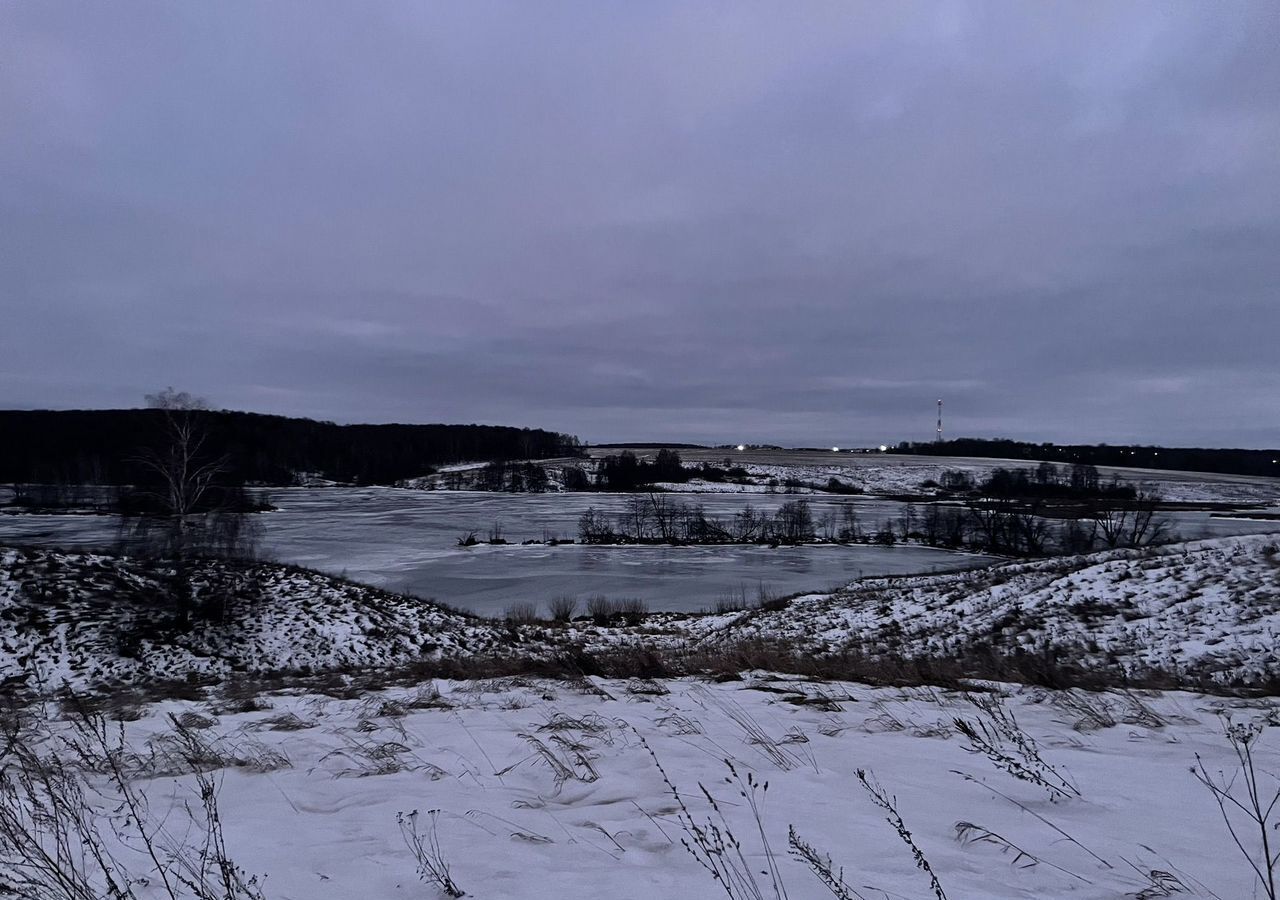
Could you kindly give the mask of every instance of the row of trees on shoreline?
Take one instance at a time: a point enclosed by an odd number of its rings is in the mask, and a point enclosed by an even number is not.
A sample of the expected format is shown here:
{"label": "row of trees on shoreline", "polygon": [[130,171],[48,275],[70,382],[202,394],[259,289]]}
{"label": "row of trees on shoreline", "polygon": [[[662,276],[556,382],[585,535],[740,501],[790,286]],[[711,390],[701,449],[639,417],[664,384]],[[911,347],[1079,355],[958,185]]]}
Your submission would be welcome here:
{"label": "row of trees on shoreline", "polygon": [[557,465],[558,483],[549,476],[545,466],[535,461],[495,459],[476,471],[443,471],[437,478],[438,484],[448,489],[517,493],[538,493],[554,490],[569,492],[605,492],[624,493],[653,491],[656,485],[669,483],[682,484],[694,479],[714,483],[750,483],[749,472],[726,458],[721,466],[706,462],[687,467],[676,451],[663,448],[651,459],[639,458],[631,450],[603,457],[592,466],[570,463]]}
{"label": "row of trees on shoreline", "polygon": [[863,524],[853,503],[842,503],[817,516],[808,500],[786,501],[771,513],[747,505],[729,517],[710,516],[701,504],[684,502],[670,495],[656,492],[629,498],[622,512],[610,514],[590,506],[578,520],[578,541],[596,545],[637,544],[699,545],[708,544],[757,544],[775,546],[820,543],[870,543],[882,545],[911,542],[939,548],[962,549],[1018,557],[1031,557],[1148,545],[1170,539],[1167,521],[1157,515],[1159,499],[1144,493],[1129,501],[1077,508],[1068,516],[1051,518],[1040,504],[999,498],[968,501],[962,505],[938,503],[905,504],[899,516],[874,524]]}
{"label": "row of trees on shoreline", "polygon": [[[701,504],[688,504],[661,492],[630,497],[623,512],[613,515],[589,507],[579,519],[579,541],[586,544],[623,544],[646,543],[684,544],[726,544],[730,543],[797,544],[817,541],[818,535],[810,505],[802,500],[784,503],[774,512],[757,511],[749,504],[728,519],[709,516]],[[856,514],[851,505],[844,509],[847,520],[841,531],[828,530],[834,539],[853,540],[856,529]]]}

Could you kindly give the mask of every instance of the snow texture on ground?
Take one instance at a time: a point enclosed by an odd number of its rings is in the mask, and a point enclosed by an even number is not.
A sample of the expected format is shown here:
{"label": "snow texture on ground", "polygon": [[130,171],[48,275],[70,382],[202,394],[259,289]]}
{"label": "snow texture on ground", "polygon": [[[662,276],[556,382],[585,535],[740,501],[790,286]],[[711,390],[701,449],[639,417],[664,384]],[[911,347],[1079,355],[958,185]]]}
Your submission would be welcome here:
{"label": "snow texture on ground", "polygon": [[759,610],[683,620],[677,627],[702,644],[755,637],[788,640],[810,653],[854,651],[891,659],[947,659],[984,647],[1005,656],[1017,654],[1080,662],[1084,667],[1139,672],[1152,669],[1225,684],[1257,683],[1280,675],[1280,542],[1277,535],[1256,535],[997,566],[958,574],[861,580],[840,593],[799,597],[783,610]]}
{"label": "snow texture on ground", "polygon": [[[1063,693],[995,685],[999,706],[1038,747],[1038,758],[1080,793],[1053,801],[1045,790],[998,769],[957,730],[955,720],[990,721],[966,694],[930,688],[899,690],[836,682],[808,682],[756,673],[740,681],[444,682],[360,696],[278,693],[251,705],[239,700],[170,701],[128,713],[122,727],[153,815],[180,838],[186,819],[181,803],[198,803],[193,778],[162,763],[173,740],[170,713],[186,720],[221,782],[220,805],[229,853],[245,871],[265,876],[264,893],[274,900],[333,900],[441,897],[420,880],[395,818],[418,809],[422,831],[434,820],[442,856],[465,895],[486,900],[710,898],[725,894],[681,843],[688,838],[673,785],[694,824],[713,820],[741,842],[743,862],[766,899],[816,900],[832,896],[788,849],[788,827],[832,861],[856,895],[868,898],[932,898],[928,879],[858,779],[860,769],[883,787],[950,898],[1097,898],[1180,896],[1239,900],[1260,895],[1209,794],[1189,772],[1199,754],[1209,771],[1234,771],[1222,721],[1257,722],[1265,729],[1256,748],[1258,769],[1280,773],[1280,711],[1272,701],[1227,700],[1186,693]],[[758,822],[751,809],[747,776],[757,783]],[[771,867],[786,894],[773,893]]]}
{"label": "snow texture on ground", "polygon": [[12,685],[34,675],[48,687],[127,683],[201,675],[224,676],[237,671],[277,671],[316,672],[353,667],[389,666],[444,653],[485,652],[499,631],[492,626],[476,626],[471,618],[415,598],[389,593],[310,571],[265,563],[245,569],[204,563],[193,577],[196,599],[216,588],[229,599],[218,620],[200,620],[190,627],[170,628],[173,600],[162,569],[137,560],[93,554],[72,554],[4,549],[0,551],[0,677]]}

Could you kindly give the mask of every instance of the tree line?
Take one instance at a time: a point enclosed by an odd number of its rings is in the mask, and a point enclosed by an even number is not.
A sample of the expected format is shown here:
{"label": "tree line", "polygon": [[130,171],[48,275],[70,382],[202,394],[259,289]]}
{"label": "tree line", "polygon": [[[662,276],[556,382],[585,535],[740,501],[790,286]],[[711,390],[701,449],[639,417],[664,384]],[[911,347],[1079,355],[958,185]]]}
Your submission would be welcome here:
{"label": "tree line", "polygon": [[944,494],[964,501],[963,506],[931,504],[917,517],[909,504],[903,515],[912,521],[901,532],[914,532],[922,542],[937,546],[968,547],[1006,555],[1039,556],[1054,552],[1081,553],[1103,548],[1136,547],[1168,538],[1168,522],[1157,514],[1164,500],[1152,490],[1113,478],[1105,481],[1093,464],[1077,462],[1066,466],[1041,461],[1035,468],[996,467],[979,483],[968,470],[945,470],[938,485],[926,482],[925,487],[938,487]]}
{"label": "tree line", "polygon": [[905,504],[897,517],[876,523],[864,523],[850,501],[834,505],[818,516],[807,500],[786,501],[774,511],[757,510],[749,504],[730,516],[710,516],[701,503],[688,503],[664,493],[638,494],[628,499],[622,511],[612,514],[590,507],[578,519],[578,540],[585,544],[759,544],[775,546],[814,543],[869,543],[888,546],[907,541],[947,549],[964,549],[1007,556],[1028,557],[1091,552],[1096,549],[1143,546],[1169,539],[1168,522],[1157,514],[1159,498],[1139,490],[1132,499],[1076,505],[1066,515],[1050,516],[1041,502],[1002,497],[970,498],[963,503]]}
{"label": "tree line", "polygon": [[1096,466],[1134,467],[1258,476],[1280,476],[1280,449],[1198,448],[1100,444],[1094,445],[1064,445],[1026,442],[1002,439],[959,438],[940,442],[901,442],[893,452],[920,455],[949,456],[1056,461],[1060,464],[1080,463]]}
{"label": "tree line", "polygon": [[[675,449],[663,448],[651,459],[641,459],[629,450],[601,457],[591,474],[581,465],[570,464],[559,468],[559,489],[572,492],[596,491],[622,493],[652,491],[657,484],[668,483],[682,484],[694,479],[710,482],[751,483],[747,470],[727,459],[720,465],[706,462],[686,467]],[[543,492],[555,488],[544,467],[536,463],[495,459],[476,472],[444,472],[440,477],[440,484],[446,488],[509,492]]]}
{"label": "tree line", "polygon": [[[636,494],[627,500],[623,512],[611,515],[590,506],[579,518],[579,542],[587,544],[631,544],[636,543],[699,544],[755,543],[776,545],[808,543],[818,540],[818,527],[809,504],[803,500],[784,502],[775,512],[758,511],[749,504],[730,517],[720,518],[708,515],[701,503],[684,503],[665,493]],[[856,514],[850,504],[842,512],[846,521],[841,529],[836,531],[835,518],[823,523],[828,540],[853,540],[856,527]]]}
{"label": "tree line", "polygon": [[1069,466],[1059,466],[1049,462],[1041,462],[1035,469],[996,467],[979,483],[971,472],[964,470],[944,470],[939,482],[928,480],[921,487],[939,489],[947,494],[1016,499],[1033,499],[1072,503],[1095,501],[1127,502],[1138,498],[1139,488],[1114,476],[1109,480],[1102,479],[1096,466],[1077,462]]}
{"label": "tree line", "polygon": [[[387,484],[429,473],[438,465],[470,460],[535,459],[582,455],[577,437],[539,429],[481,425],[339,425],[329,422],[244,412],[201,409],[191,413],[206,437],[202,450],[207,456],[226,460],[222,481],[232,484],[289,485],[303,472],[342,483]],[[139,450],[167,440],[168,425],[162,408],[115,410],[35,411],[0,411],[0,483],[56,485],[118,485],[143,483],[155,474],[142,462]]]}

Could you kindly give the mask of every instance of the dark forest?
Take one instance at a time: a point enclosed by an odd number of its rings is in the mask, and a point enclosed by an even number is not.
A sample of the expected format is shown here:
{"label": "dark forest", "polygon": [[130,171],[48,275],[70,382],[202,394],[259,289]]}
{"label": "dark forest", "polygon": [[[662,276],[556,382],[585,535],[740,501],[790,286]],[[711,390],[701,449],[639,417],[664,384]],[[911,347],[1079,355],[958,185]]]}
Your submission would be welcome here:
{"label": "dark forest", "polygon": [[[226,458],[226,473],[231,482],[282,485],[293,483],[296,473],[309,473],[335,481],[364,484],[384,484],[429,473],[433,467],[453,462],[510,459],[542,459],[581,454],[577,438],[545,430],[484,425],[340,425],[329,422],[234,411],[196,411],[205,438],[202,453],[211,458]],[[144,479],[137,459],[145,450],[165,440],[164,411],[153,409],[71,411],[0,411],[0,483],[131,484]]]}

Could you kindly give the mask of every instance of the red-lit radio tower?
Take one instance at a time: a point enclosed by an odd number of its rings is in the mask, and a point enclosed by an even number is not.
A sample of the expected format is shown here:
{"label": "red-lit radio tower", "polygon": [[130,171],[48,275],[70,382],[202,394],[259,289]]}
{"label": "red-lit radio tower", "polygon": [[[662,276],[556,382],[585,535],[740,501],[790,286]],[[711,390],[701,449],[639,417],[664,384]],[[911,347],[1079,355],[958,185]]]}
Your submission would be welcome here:
{"label": "red-lit radio tower", "polygon": [[939,443],[943,441],[943,433],[942,410],[943,402],[940,398],[937,402],[937,424],[935,441]]}

